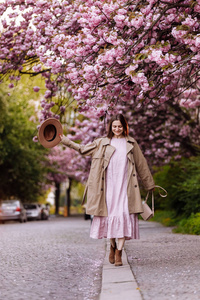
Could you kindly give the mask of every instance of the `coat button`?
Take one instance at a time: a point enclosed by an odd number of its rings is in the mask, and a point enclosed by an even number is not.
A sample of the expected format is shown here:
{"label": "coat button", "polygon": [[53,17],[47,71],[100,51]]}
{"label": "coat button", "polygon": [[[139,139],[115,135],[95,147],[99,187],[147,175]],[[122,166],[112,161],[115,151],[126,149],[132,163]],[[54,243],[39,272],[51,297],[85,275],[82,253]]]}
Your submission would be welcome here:
{"label": "coat button", "polygon": [[103,191],[103,188],[101,188],[101,191]]}
{"label": "coat button", "polygon": [[134,162],[131,164],[134,165]]}
{"label": "coat button", "polygon": [[133,176],[136,176],[136,174],[133,174]]}
{"label": "coat button", "polygon": [[104,180],[104,177],[102,177],[102,180]]}
{"label": "coat button", "polygon": [[138,185],[135,185],[135,189],[137,186]]}

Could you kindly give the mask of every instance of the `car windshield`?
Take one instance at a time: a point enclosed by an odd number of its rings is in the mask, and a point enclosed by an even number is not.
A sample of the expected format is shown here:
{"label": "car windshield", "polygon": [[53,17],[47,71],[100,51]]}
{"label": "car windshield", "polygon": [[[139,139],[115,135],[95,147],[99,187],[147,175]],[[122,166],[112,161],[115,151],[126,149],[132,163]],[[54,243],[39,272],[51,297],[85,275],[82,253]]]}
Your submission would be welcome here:
{"label": "car windshield", "polygon": [[24,208],[27,209],[37,209],[37,206],[33,204],[24,204]]}

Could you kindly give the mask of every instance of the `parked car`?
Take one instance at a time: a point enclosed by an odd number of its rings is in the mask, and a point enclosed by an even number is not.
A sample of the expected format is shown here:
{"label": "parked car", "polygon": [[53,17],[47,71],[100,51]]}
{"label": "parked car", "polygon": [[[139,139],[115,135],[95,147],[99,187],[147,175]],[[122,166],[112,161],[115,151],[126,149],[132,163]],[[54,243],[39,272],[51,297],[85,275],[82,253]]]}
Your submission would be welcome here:
{"label": "parked car", "polygon": [[14,220],[18,221],[22,223],[27,221],[27,215],[26,210],[20,200],[0,200],[0,222],[3,223],[6,221],[13,220]]}
{"label": "parked car", "polygon": [[44,204],[34,203],[25,203],[24,206],[27,212],[27,216],[28,220],[47,220],[49,217],[49,212],[45,205]]}
{"label": "parked car", "polygon": [[27,219],[30,220],[41,220],[41,209],[39,205],[37,204],[26,203],[25,205],[24,203],[25,210],[26,208],[27,215]]}

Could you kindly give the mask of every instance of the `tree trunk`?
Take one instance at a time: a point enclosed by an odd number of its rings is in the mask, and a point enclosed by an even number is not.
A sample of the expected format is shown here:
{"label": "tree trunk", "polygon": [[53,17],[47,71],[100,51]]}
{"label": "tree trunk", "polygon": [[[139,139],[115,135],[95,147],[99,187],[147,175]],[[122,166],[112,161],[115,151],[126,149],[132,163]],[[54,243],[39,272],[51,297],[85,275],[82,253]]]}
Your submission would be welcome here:
{"label": "tree trunk", "polygon": [[55,182],[55,188],[56,186],[55,193],[55,214],[58,215],[59,215],[59,205],[60,191],[60,183]]}
{"label": "tree trunk", "polygon": [[67,205],[67,216],[70,216],[70,210],[71,202],[70,193],[71,189],[72,179],[71,178],[67,178],[69,179],[69,185],[67,189],[66,190]]}

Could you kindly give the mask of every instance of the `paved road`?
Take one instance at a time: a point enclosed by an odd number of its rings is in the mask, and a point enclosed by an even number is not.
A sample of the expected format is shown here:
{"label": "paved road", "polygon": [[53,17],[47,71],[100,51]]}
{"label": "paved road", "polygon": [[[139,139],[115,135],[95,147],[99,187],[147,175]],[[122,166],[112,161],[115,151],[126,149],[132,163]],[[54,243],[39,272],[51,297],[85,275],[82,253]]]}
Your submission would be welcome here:
{"label": "paved road", "polygon": [[0,225],[0,300],[41,300],[45,299],[50,300],[56,299],[63,300],[97,300],[100,292],[101,284],[102,267],[105,254],[105,240],[94,240],[89,238],[90,221],[83,220],[84,217],[72,218],[52,218],[47,221],[38,221],[28,222],[24,224],[14,223],[7,223]]}
{"label": "paved road", "polygon": [[[86,221],[79,217],[70,218],[52,218],[48,221],[37,221],[24,224],[14,223],[7,223],[0,226],[0,300],[52,300],[56,299],[63,300],[98,300],[101,288],[102,269],[105,253],[105,240],[94,240],[89,238],[90,221]],[[170,228],[163,227],[156,223],[140,221],[140,240],[126,241],[125,246],[128,260],[137,282],[144,300],[200,300],[200,236],[172,234]],[[120,272],[120,268],[116,268],[116,272]]]}
{"label": "paved road", "polygon": [[171,229],[164,227],[157,223],[141,221],[140,224],[140,240],[136,241],[126,241],[126,251],[129,263],[135,276],[144,300],[196,300],[200,300],[200,236],[184,235],[171,233]]}

